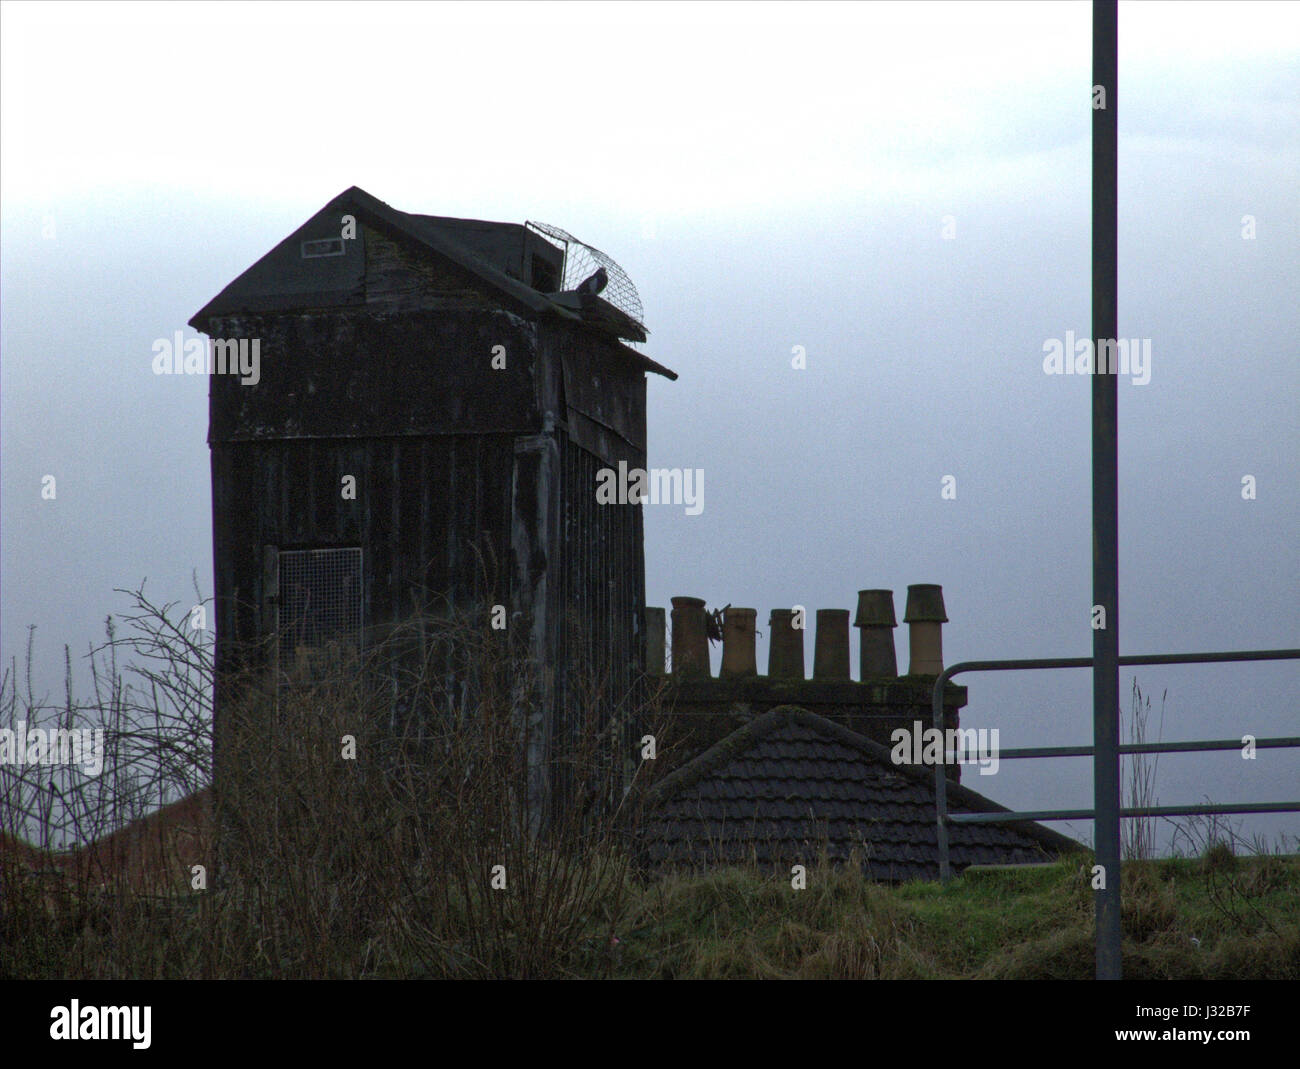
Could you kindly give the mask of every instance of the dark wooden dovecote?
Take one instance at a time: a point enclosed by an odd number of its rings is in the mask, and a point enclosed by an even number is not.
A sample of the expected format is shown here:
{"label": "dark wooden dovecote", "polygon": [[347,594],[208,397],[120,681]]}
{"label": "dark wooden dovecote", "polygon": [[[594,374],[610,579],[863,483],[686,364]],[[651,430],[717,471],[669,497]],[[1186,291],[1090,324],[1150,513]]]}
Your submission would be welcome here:
{"label": "dark wooden dovecote", "polygon": [[[640,506],[596,504],[595,473],[605,465],[645,465],[645,374],[675,375],[619,340],[604,317],[584,317],[581,303],[533,287],[562,280],[565,251],[524,226],[401,213],[354,187],[336,198],[234,281],[191,319],[191,326],[215,339],[256,341],[260,361],[255,384],[232,374],[211,376],[209,430],[213,502],[219,723],[222,715],[222,680],[247,660],[248,650],[283,620],[285,562],[310,551],[360,552],[359,615],[363,645],[435,598],[487,615],[487,597],[505,599],[513,627],[526,627],[532,655],[554,684],[532,710],[543,730],[537,768],[546,766],[545,741],[568,729],[566,686],[579,666],[610,672],[613,694],[632,686],[644,664],[644,570]],[[493,574],[478,576],[478,554],[496,566]],[[355,481],[355,497],[343,493],[347,477]]]}

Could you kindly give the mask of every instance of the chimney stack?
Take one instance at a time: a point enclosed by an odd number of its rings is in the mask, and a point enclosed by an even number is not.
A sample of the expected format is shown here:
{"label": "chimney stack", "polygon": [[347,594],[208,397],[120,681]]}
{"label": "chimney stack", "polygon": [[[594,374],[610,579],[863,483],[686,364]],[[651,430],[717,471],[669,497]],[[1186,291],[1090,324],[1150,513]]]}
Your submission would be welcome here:
{"label": "chimney stack", "polygon": [[770,640],[768,677],[801,681],[805,680],[804,629],[793,627],[794,609],[772,609],[769,622]]}
{"label": "chimney stack", "polygon": [[814,680],[850,680],[849,641],[849,611],[840,609],[818,609],[816,615],[816,626],[814,668]]}
{"label": "chimney stack", "polygon": [[909,586],[904,620],[909,624],[910,655],[911,659],[909,674],[937,676],[943,672],[941,624],[948,622],[942,596],[942,587],[937,584],[916,584]]}
{"label": "chimney stack", "polygon": [[853,624],[860,629],[860,677],[864,682],[871,677],[897,677],[898,673],[893,629],[897,627],[892,590],[860,590],[857,611]]}

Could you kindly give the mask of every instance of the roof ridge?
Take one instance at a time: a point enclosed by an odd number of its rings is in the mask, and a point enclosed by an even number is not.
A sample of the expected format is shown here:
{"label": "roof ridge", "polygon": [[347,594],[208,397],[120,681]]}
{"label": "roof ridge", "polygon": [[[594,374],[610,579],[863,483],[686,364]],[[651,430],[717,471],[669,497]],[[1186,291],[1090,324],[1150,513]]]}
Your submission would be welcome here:
{"label": "roof ridge", "polygon": [[[552,315],[599,330],[584,316],[552,300],[547,296],[502,271],[470,249],[440,232],[436,224],[421,225],[415,221],[452,217],[425,216],[396,209],[358,186],[353,185],[329,200],[305,222],[290,233],[290,238],[327,211],[348,208],[378,229],[386,229],[436,253],[533,312]],[[198,331],[212,314],[209,310],[248,273],[273,255],[289,238],[285,238],[237,276],[188,321]],[[623,343],[616,336],[608,335],[610,340],[643,371],[652,371],[672,380],[678,379],[676,373]],[[464,220],[468,222],[490,223],[486,220]]]}

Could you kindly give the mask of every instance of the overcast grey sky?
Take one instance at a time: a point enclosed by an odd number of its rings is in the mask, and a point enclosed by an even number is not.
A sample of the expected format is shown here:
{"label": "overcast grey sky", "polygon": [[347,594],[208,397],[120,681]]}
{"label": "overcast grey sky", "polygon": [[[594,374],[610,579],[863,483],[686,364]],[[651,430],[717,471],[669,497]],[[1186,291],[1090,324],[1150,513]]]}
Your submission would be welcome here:
{"label": "overcast grey sky", "polygon": [[[767,611],[780,605],[853,608],[858,588],[893,587],[900,616],[908,583],[944,584],[946,660],[1090,654],[1089,382],[1043,373],[1044,343],[1089,333],[1090,4],[949,4],[779,5],[3,5],[0,32],[0,654],[21,658],[28,625],[37,624],[38,681],[57,694],[63,642],[82,650],[123,603],[112,588],[137,584],[189,605],[189,573],[212,589],[205,379],[152,374],[152,347],[332,197],[353,183],[405,212],[557,224],[615,257],[638,285],[651,335],[645,351],[681,377],[649,380],[649,464],[705,470],[705,510],[646,506],[648,603],[684,593]],[[1300,4],[1120,4],[1119,334],[1151,342],[1150,382],[1120,381],[1120,641],[1123,654],[1297,646],[1300,508]],[[1299,668],[1284,664],[1140,669],[1143,690],[1168,693],[1164,739],[1296,734]],[[965,726],[999,728],[1003,747],[1091,741],[1090,676],[1085,672],[970,676]],[[1232,753],[1162,756],[1157,790],[1161,803],[1300,798],[1300,753],[1265,750],[1251,763]],[[1091,805],[1088,761],[1010,762],[970,785],[1007,805],[1038,808]],[[1300,835],[1294,815],[1244,820],[1243,832]],[[57,476],[57,499],[41,499],[44,475]],[[940,498],[944,476],[955,477],[956,499]]]}

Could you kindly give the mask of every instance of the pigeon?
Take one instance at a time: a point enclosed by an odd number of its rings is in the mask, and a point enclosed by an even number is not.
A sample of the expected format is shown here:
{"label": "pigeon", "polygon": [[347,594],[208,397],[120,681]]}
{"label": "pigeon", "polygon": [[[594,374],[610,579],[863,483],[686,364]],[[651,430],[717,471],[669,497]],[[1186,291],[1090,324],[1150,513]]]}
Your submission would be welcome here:
{"label": "pigeon", "polygon": [[608,282],[608,276],[606,270],[603,266],[578,285],[577,293],[596,295],[603,291]]}

